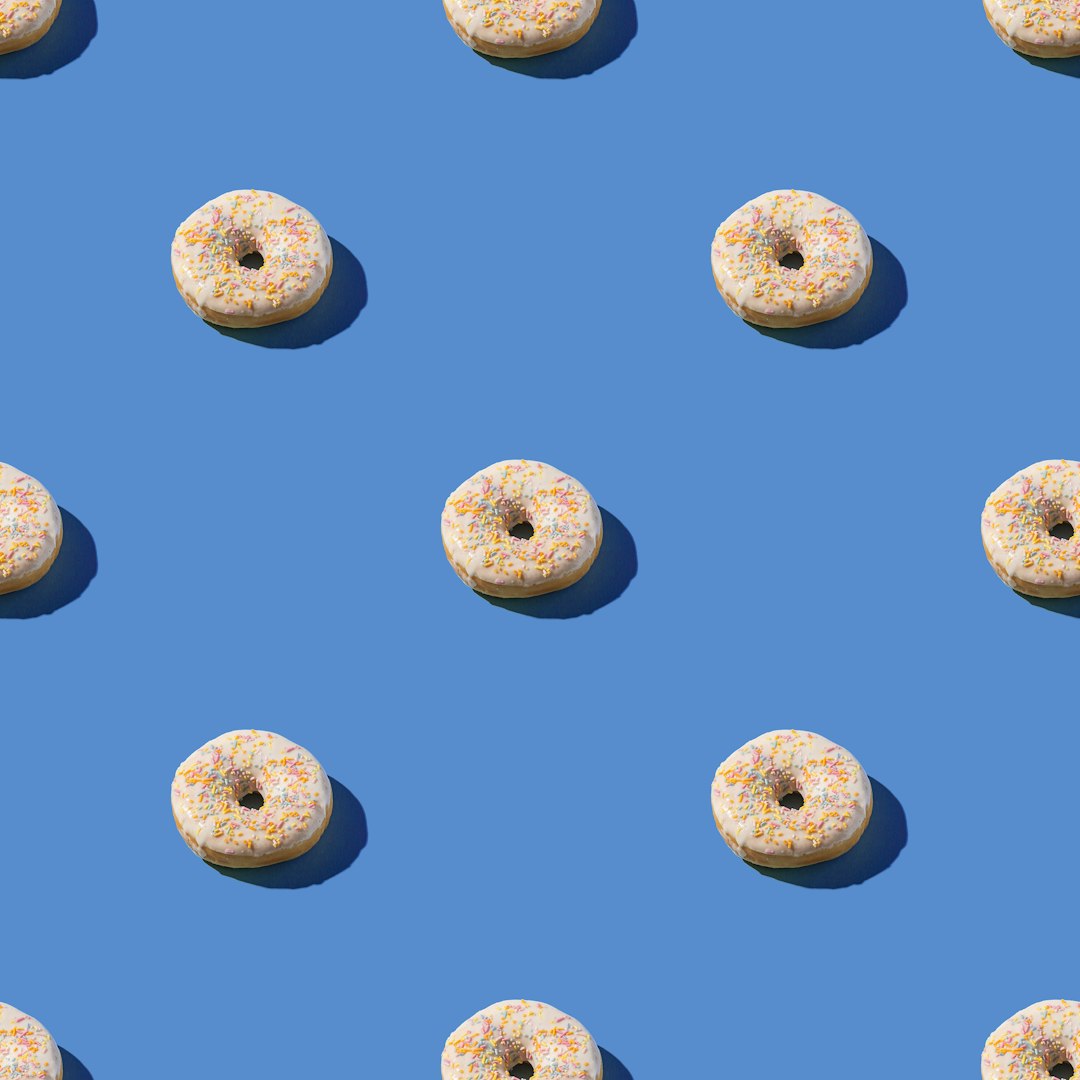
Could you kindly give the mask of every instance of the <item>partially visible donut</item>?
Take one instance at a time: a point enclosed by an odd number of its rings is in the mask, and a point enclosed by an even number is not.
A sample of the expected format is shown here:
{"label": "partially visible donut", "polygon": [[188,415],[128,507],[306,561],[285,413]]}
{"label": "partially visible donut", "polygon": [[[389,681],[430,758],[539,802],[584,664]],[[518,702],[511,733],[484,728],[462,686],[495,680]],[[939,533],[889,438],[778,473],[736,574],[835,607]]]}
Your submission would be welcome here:
{"label": "partially visible donut", "polygon": [[1050,531],[1064,525],[1066,532],[1080,529],[1080,462],[1062,459],[1042,461],[1023,469],[1000,485],[987,499],[982,512],[981,529],[984,552],[998,576],[1013,589],[1023,594],[1051,598],[1063,598],[1080,594],[1080,530],[1068,537],[1055,535]]}
{"label": "partially visible donut", "polygon": [[24,589],[41,579],[51,567],[61,547],[63,531],[60,509],[50,493],[36,480],[10,465],[0,463],[0,594]]}
{"label": "partially visible donut", "polygon": [[1067,57],[1080,55],[1080,3],[1075,0],[983,0],[984,12],[998,36],[1015,51],[1037,57]]}
{"label": "partially visible donut", "polygon": [[[305,853],[319,840],[332,814],[332,788],[327,774],[309,751],[275,733],[253,729],[227,732],[193,752],[177,769],[172,786],[172,807],[174,820],[187,845],[206,862],[233,867],[256,867],[293,859]],[[250,806],[252,795],[260,805]]]}
{"label": "partially visible donut", "polygon": [[[796,730],[777,730],[756,737],[729,756],[717,769],[712,786],[712,811],[717,828],[731,849],[747,862],[770,867],[797,867],[836,858],[850,849],[863,834],[872,812],[872,788],[865,770],[849,751],[816,733]],[[794,795],[800,806],[787,806],[783,800]]]}
{"label": "partially visible donut", "polygon": [[[442,512],[442,536],[444,551],[461,580],[478,592],[501,597],[527,597],[563,589],[575,583],[589,570],[601,546],[603,531],[600,509],[585,487],[572,477],[545,463],[525,460],[497,462],[462,483],[448,498]],[[515,535],[521,526],[530,536]]]}
{"label": "partially visible donut", "polygon": [[536,56],[566,48],[580,40],[590,29],[600,9],[602,0],[443,0],[444,12],[460,38],[474,50],[487,55],[508,58]]}
{"label": "partially visible donut", "polygon": [[40,1022],[8,1004],[0,1003],[0,1078],[21,1080],[62,1080],[63,1072],[62,1058],[58,1046],[48,1031]]}
{"label": "partially visible donut", "polygon": [[1075,1069],[1080,1067],[1080,1002],[1061,999],[1041,1001],[1015,1014],[993,1031],[985,1043],[981,1060],[981,1080],[1045,1080],[1056,1067],[1066,1064]]}
{"label": "partially visible donut", "polygon": [[[872,274],[873,258],[870,239],[856,218],[841,206],[809,191],[779,190],[759,196],[728,217],[718,228],[712,246],[712,267],[715,283],[727,305],[746,322],[776,328],[793,328],[833,319],[847,312],[859,300]],[[791,267],[783,263],[790,256],[803,260],[801,266]]]}
{"label": "partially visible donut", "polygon": [[[295,318],[310,310],[321,296],[331,277],[333,260],[329,236],[310,212],[277,194],[256,190],[239,190],[226,193],[195,211],[178,227],[172,243],[172,269],[175,283],[186,303],[199,317],[214,324],[238,328],[263,326]],[[245,266],[244,260],[262,260],[260,267]]]}
{"label": "partially visible donut", "polygon": [[0,55],[26,48],[36,43],[49,31],[60,10],[62,0],[0,0]]}
{"label": "partially visible donut", "polygon": [[591,1035],[579,1021],[549,1005],[536,1001],[519,1000],[499,1002],[481,1011],[458,1027],[447,1040],[442,1054],[441,1080],[506,1080],[513,1070],[523,1065],[531,1066],[535,1080],[602,1080],[603,1066],[598,1047]]}

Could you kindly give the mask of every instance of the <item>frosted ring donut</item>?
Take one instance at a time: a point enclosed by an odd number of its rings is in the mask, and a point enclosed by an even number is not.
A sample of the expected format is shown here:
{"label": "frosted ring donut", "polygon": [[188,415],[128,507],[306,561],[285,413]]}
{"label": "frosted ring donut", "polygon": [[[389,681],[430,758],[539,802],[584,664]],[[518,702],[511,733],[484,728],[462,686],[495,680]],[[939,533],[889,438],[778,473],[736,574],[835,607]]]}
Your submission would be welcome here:
{"label": "frosted ring donut", "polygon": [[1048,1077],[1052,1069],[1066,1063],[1075,1068],[1080,1067],[1080,1002],[1061,999],[1038,1002],[1012,1016],[991,1033],[984,1046],[981,1059],[981,1080],[1036,1080]]}
{"label": "frosted ring donut", "polygon": [[998,487],[987,499],[983,510],[981,527],[984,552],[998,576],[1013,589],[1023,594],[1042,597],[1061,598],[1080,594],[1080,532],[1069,538],[1055,536],[1051,531],[1059,526],[1080,529],[1080,462],[1067,460],[1047,460],[1023,469]]}
{"label": "frosted ring donut", "polygon": [[984,11],[994,30],[1003,41],[1017,52],[1035,57],[1067,57],[1080,55],[1080,4],[1075,0],[983,0]]}
{"label": "frosted ring donut", "polygon": [[62,1058],[57,1044],[46,1028],[37,1020],[8,1004],[0,1003],[0,1077],[16,1080],[62,1080],[63,1072]]}
{"label": "frosted ring donut", "polygon": [[[213,324],[238,328],[264,326],[296,318],[310,310],[323,294],[332,273],[332,248],[326,232],[310,212],[277,194],[265,191],[231,191],[199,208],[180,225],[173,239],[171,257],[174,280],[187,305],[201,318]],[[243,264],[250,257],[263,260],[258,267]]]}
{"label": "frosted ring donut", "polygon": [[502,597],[527,597],[563,589],[577,582],[591,567],[602,544],[602,518],[595,500],[576,479],[549,465],[534,461],[501,461],[479,472],[459,486],[447,499],[442,514],[442,541],[447,558],[462,581],[480,593]]}
{"label": "frosted ring donut", "polygon": [[60,10],[62,0],[0,0],[0,54],[17,51],[35,44],[49,31]]}
{"label": "frosted ring donut", "polygon": [[[789,190],[768,192],[732,213],[718,228],[712,246],[712,271],[717,288],[730,308],[748,323],[777,328],[792,328],[830,320],[846,313],[860,298],[872,274],[872,247],[864,229],[849,211],[819,195],[807,191]],[[802,258],[801,268],[786,266],[780,261],[794,255]]]}
{"label": "frosted ring donut", "polygon": [[474,50],[487,55],[508,58],[518,58],[536,56],[566,48],[580,40],[590,29],[600,9],[602,0],[443,0],[445,14],[460,38]]}
{"label": "frosted ring donut", "polygon": [[62,517],[58,506],[48,491],[36,480],[10,465],[0,463],[0,594],[17,591],[33,585],[49,571],[59,552],[63,537]]}
{"label": "frosted ring donut", "polygon": [[[752,864],[771,867],[799,867],[836,858],[848,851],[860,838],[872,814],[872,788],[865,770],[850,752],[817,734],[808,731],[786,730],[765,733],[731,754],[716,771],[711,795],[714,820],[723,838],[735,853]],[[794,795],[803,800],[801,806],[786,805],[782,800]]]}
{"label": "frosted ring donut", "polygon": [[310,752],[281,736],[267,731],[241,730],[225,733],[194,752],[177,769],[172,786],[172,807],[174,820],[187,845],[206,862],[229,867],[257,867],[296,858],[310,849],[320,838],[332,814],[332,789],[326,772]]}
{"label": "frosted ring donut", "polygon": [[602,1080],[603,1070],[601,1055],[593,1038],[579,1021],[547,1004],[534,1001],[501,1001],[481,1011],[458,1027],[445,1042],[441,1064],[441,1080],[506,1080],[512,1070],[524,1064],[531,1065],[536,1080],[563,1078],[578,1080]]}

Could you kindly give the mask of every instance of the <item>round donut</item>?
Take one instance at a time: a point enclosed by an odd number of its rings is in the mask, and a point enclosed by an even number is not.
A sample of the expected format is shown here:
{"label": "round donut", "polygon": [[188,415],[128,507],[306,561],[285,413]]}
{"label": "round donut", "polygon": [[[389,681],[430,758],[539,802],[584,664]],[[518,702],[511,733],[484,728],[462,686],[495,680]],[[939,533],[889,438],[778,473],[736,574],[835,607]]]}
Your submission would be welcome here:
{"label": "round donut", "polygon": [[[442,537],[445,554],[461,580],[479,593],[506,598],[534,596],[566,588],[579,580],[592,566],[602,542],[602,520],[599,508],[587,490],[576,479],[549,465],[534,461],[500,461],[463,482],[447,499],[442,515]],[[515,536],[510,530],[526,531],[532,529],[531,537]]]}
{"label": "round donut", "polygon": [[590,29],[600,9],[602,0],[443,0],[444,11],[459,37],[474,50],[487,55],[508,58],[531,57],[563,49],[579,41]]}
{"label": "round donut", "polygon": [[62,1080],[63,1073],[62,1058],[57,1044],[46,1028],[37,1020],[8,1004],[0,1003],[0,1077],[20,1080]]}
{"label": "round donut", "polygon": [[63,528],[60,510],[50,493],[36,480],[10,465],[0,463],[0,594],[17,591],[34,584],[46,574],[54,562],[62,544]]}
{"label": "round donut", "polygon": [[1035,57],[1067,57],[1080,55],[1080,2],[1076,0],[983,0],[984,12],[998,36],[1015,51]]}
{"label": "round donut", "polygon": [[[230,191],[193,212],[177,229],[172,246],[172,268],[175,284],[189,307],[203,319],[217,325],[240,328],[264,326],[296,318],[311,309],[325,290],[332,273],[332,251],[330,240],[319,222],[305,209],[279,195],[265,191]],[[261,257],[264,263],[257,269],[242,265],[241,260],[251,256]]]}
{"label": "round donut", "polygon": [[1080,532],[1067,539],[1052,535],[1050,530],[1059,526],[1080,529],[1080,462],[1067,460],[1039,462],[1019,472],[999,486],[987,499],[982,514],[982,540],[985,553],[998,576],[1015,591],[1038,597],[1061,598],[1080,594]]}
{"label": "round donut", "polygon": [[1065,1000],[1045,1000],[1022,1010],[1001,1024],[988,1038],[983,1049],[981,1061],[981,1080],[1035,1080],[1048,1077],[1051,1069],[1066,1063],[1075,1068],[1080,1068],[1080,1002]]}
{"label": "round donut", "polygon": [[62,0],[0,0],[0,54],[12,52],[26,48],[36,43],[49,31],[60,10]]}
{"label": "round donut", "polygon": [[481,1011],[458,1027],[447,1040],[442,1053],[441,1080],[505,1080],[513,1069],[524,1064],[531,1065],[535,1079],[602,1080],[603,1069],[600,1052],[592,1036],[579,1021],[547,1004],[534,1001],[521,1000],[499,1002]]}
{"label": "round donut", "polygon": [[[806,190],[771,191],[744,205],[721,224],[712,244],[712,267],[715,283],[728,306],[743,319],[753,324],[776,328],[792,328],[830,320],[846,313],[860,298],[870,278],[873,261],[871,241],[857,220],[845,208]],[[782,265],[781,260],[796,254],[804,260],[798,269]]]}
{"label": "round donut", "polygon": [[[797,867],[833,859],[847,852],[860,838],[872,814],[872,788],[866,772],[850,752],[813,732],[781,729],[761,735],[730,755],[716,771],[711,795],[714,820],[725,841],[736,854],[752,864],[771,867]],[[804,800],[800,808],[787,807],[780,800],[796,794]]]}
{"label": "round donut", "polygon": [[[319,840],[332,814],[332,788],[326,772],[310,752],[277,734],[266,731],[240,730],[223,734],[190,755],[177,769],[172,786],[172,807],[174,820],[187,845],[206,862],[229,867],[257,867],[293,859],[305,853]],[[261,807],[252,807],[240,801],[257,794],[263,800]]]}

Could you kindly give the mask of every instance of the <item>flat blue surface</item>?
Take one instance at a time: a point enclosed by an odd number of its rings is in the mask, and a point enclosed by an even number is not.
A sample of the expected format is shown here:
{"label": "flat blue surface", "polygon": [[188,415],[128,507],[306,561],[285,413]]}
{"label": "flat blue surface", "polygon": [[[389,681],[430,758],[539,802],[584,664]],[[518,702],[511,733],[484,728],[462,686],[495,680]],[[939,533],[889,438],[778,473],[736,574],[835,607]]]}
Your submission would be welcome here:
{"label": "flat blue surface", "polygon": [[[434,0],[396,5],[332,3],[311,19],[293,2],[66,0],[52,40],[1,62],[3,398],[0,456],[44,481],[68,514],[64,559],[39,587],[0,600],[5,853],[0,996],[41,1018],[68,1052],[68,1080],[190,1080],[191,1076],[435,1078],[444,1037],[471,1013],[505,996],[536,996],[580,1017],[608,1053],[607,1080],[754,1076],[976,1076],[984,1037],[1009,1014],[1045,996],[1080,997],[1070,944],[1076,734],[1069,695],[1080,638],[1076,607],[1027,602],[998,583],[979,549],[978,518],[985,495],[1016,470],[1042,458],[1080,455],[1068,402],[1076,347],[1070,223],[1080,150],[1074,137],[1080,67],[1027,63],[997,41],[975,1],[935,5],[933,41],[886,4],[774,0],[765,8],[692,0],[606,0],[600,23],[579,48],[528,67],[488,63],[457,41]],[[175,834],[167,798],[174,767],[206,739],[239,725],[276,728],[314,751],[338,783],[338,824],[306,860],[249,880],[200,864]],[[440,552],[437,517],[447,493],[477,469],[512,455],[549,461],[585,482],[608,514],[605,555],[581,586],[528,610],[490,603],[461,586]],[[717,836],[707,802],[714,767],[750,736],[786,725],[817,729],[855,752],[878,785],[876,822],[851,856],[789,880],[742,865]],[[189,313],[170,282],[168,248],[175,226],[204,201],[236,186],[267,186],[311,209],[337,242],[336,285],[309,317],[259,337],[220,333]],[[850,316],[799,336],[760,333],[732,316],[714,290],[707,254],[716,225],[750,197],[783,185],[812,188],[850,208],[876,240],[872,288]]]}

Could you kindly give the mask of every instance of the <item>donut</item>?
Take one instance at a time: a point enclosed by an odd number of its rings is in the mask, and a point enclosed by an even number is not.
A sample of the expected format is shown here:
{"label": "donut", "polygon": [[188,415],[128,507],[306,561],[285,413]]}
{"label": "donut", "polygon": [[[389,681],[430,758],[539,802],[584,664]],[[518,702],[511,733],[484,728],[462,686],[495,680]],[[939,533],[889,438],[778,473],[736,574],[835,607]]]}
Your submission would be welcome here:
{"label": "donut", "polygon": [[[846,313],[860,298],[871,276],[873,260],[871,242],[861,225],[847,210],[815,193],[790,190],[769,192],[743,206],[724,221],[717,230],[712,247],[712,267],[715,283],[727,305],[740,317],[753,324],[776,328],[792,328],[830,320]],[[798,268],[781,264],[789,256],[803,261]]]}
{"label": "donut", "polygon": [[991,1033],[984,1046],[981,1061],[981,1080],[1035,1080],[1048,1077],[1052,1069],[1067,1062],[1072,1067],[1080,1067],[1080,1002],[1065,1000],[1046,1000],[1034,1004],[1012,1016]]}
{"label": "donut", "polygon": [[48,1031],[40,1022],[8,1004],[0,1003],[0,1078],[17,1080],[62,1080],[63,1072],[62,1059],[58,1046]]}
{"label": "donut", "polygon": [[41,579],[51,567],[61,547],[63,532],[61,511],[50,493],[36,480],[10,465],[0,463],[0,594],[24,589]]}
{"label": "donut", "polygon": [[563,589],[577,582],[592,566],[602,542],[602,520],[599,508],[587,490],[576,479],[549,465],[534,461],[501,461],[479,472],[459,486],[447,499],[442,514],[443,550],[460,579],[477,592],[498,597],[528,597]]}
{"label": "donut", "polygon": [[1067,538],[1053,535],[1050,530],[1060,527],[1064,533],[1080,526],[1080,462],[1067,460],[1039,462],[1021,471],[999,486],[987,499],[982,514],[982,537],[984,552],[998,576],[1014,590],[1027,595],[1051,598],[1062,598],[1080,594],[1080,533]]}
{"label": "donut", "polygon": [[567,48],[581,39],[591,27],[600,9],[602,0],[443,0],[444,10],[452,26],[462,40],[476,51],[491,56],[510,58],[531,57]]}
{"label": "donut", "polygon": [[293,859],[305,853],[319,840],[332,814],[332,788],[324,769],[308,751],[280,735],[266,731],[242,730],[227,732],[193,752],[177,769],[172,786],[173,819],[188,846],[205,861],[227,867],[257,867]]}
{"label": "donut", "polygon": [[61,6],[61,0],[0,0],[0,54],[21,50],[35,44],[48,32],[56,18]]}
{"label": "donut", "polygon": [[447,1039],[442,1053],[441,1080],[505,1080],[517,1066],[530,1065],[536,1079],[602,1080],[602,1059],[595,1040],[579,1021],[551,1006],[537,1001],[501,1001],[481,1011],[459,1026]]}
{"label": "donut", "polygon": [[[240,328],[264,326],[296,318],[315,306],[327,285],[332,274],[332,249],[328,236],[317,220],[305,209],[279,195],[265,191],[230,191],[193,212],[177,229],[172,246],[172,268],[175,284],[189,307],[204,320],[217,325]],[[241,259],[263,260],[258,268],[242,264]]]}
{"label": "donut", "polygon": [[983,0],[984,12],[998,36],[1015,51],[1035,57],[1067,57],[1080,55],[1080,0]]}
{"label": "donut", "polygon": [[[763,734],[730,755],[716,771],[711,794],[714,822],[730,848],[747,862],[766,867],[798,867],[836,858],[848,851],[861,837],[872,813],[872,786],[863,768],[850,752],[820,735],[808,731],[780,730]],[[802,806],[786,805],[781,801],[793,796]]]}

